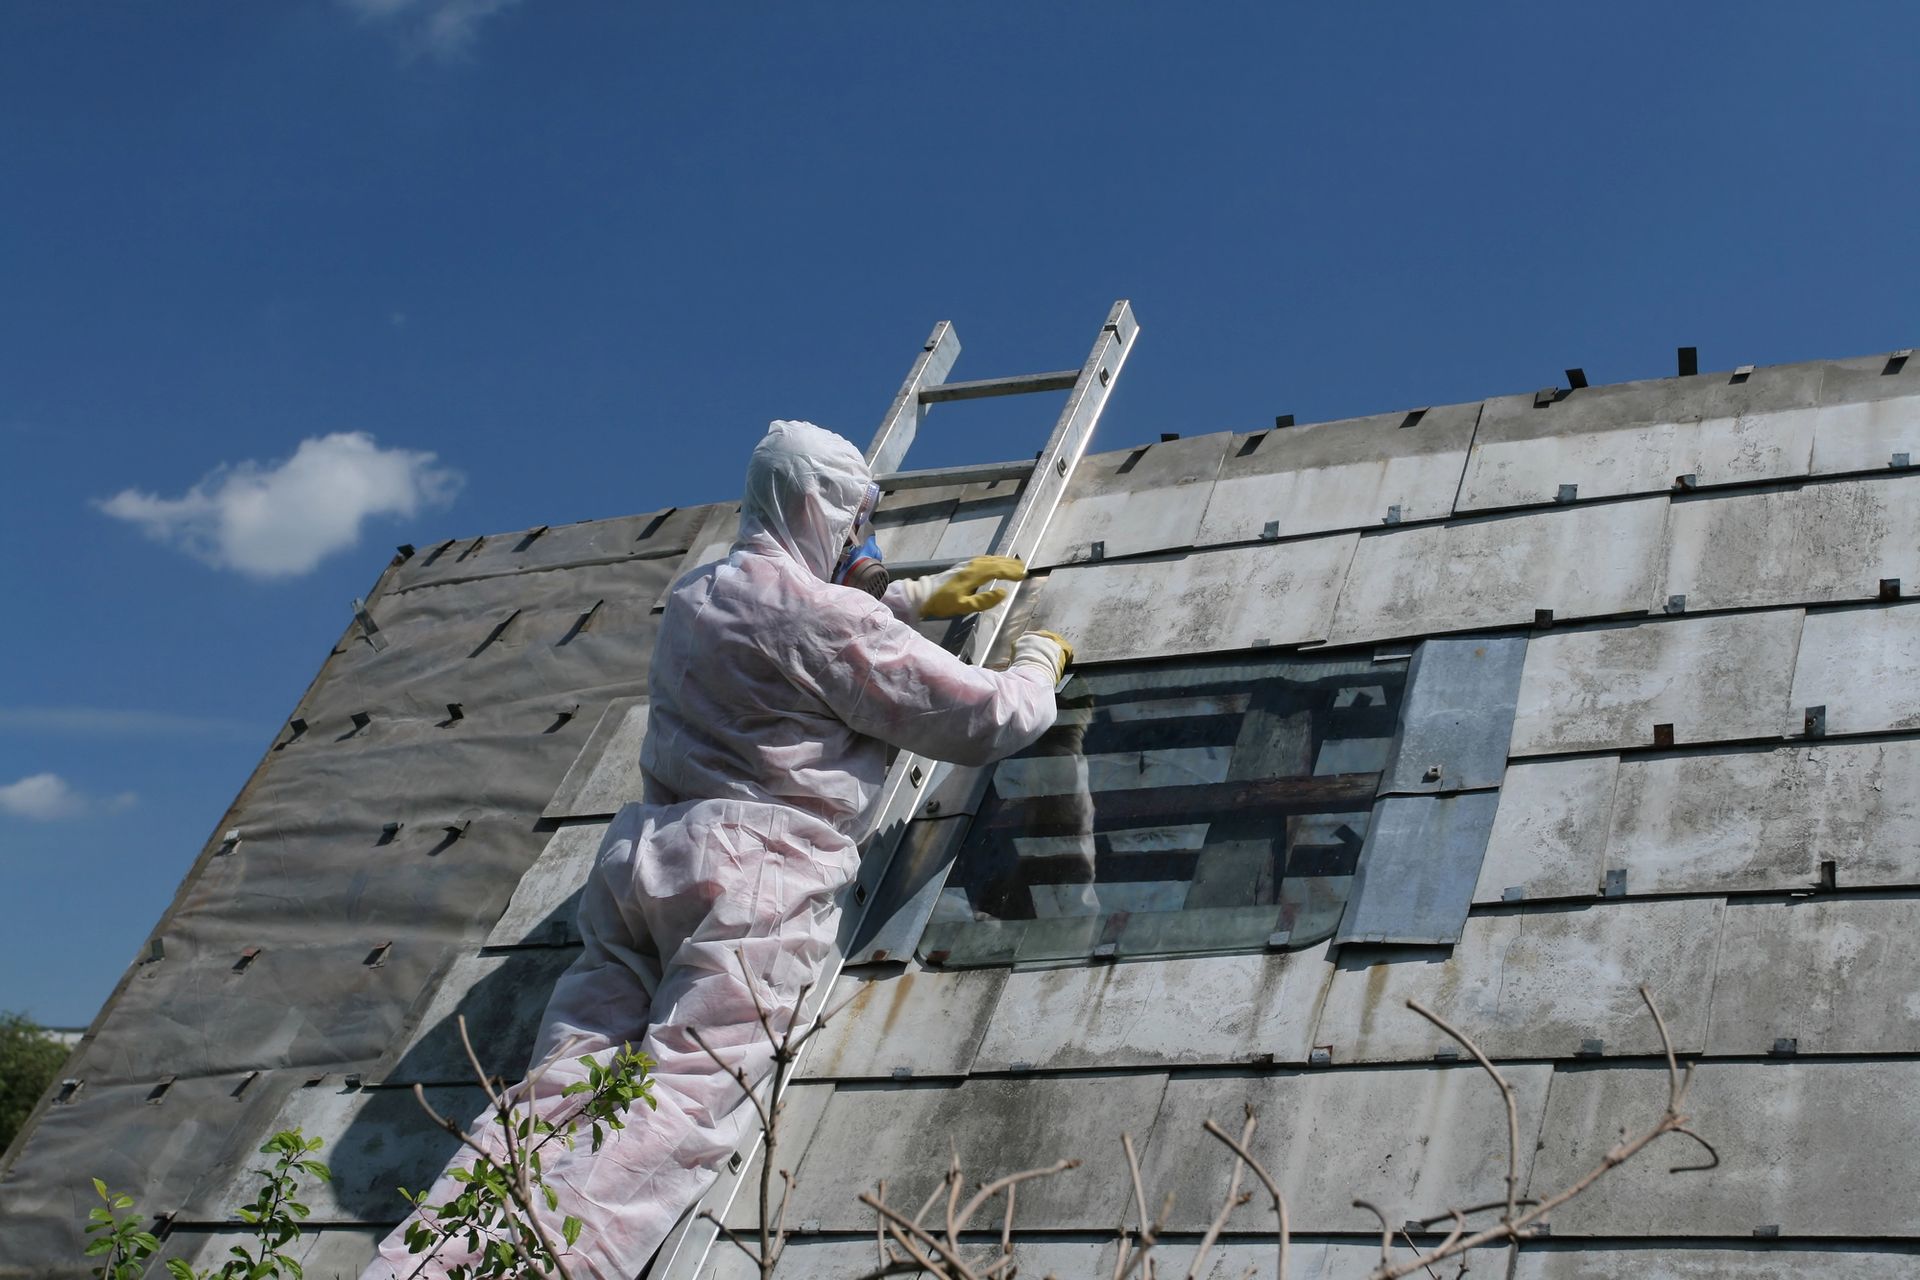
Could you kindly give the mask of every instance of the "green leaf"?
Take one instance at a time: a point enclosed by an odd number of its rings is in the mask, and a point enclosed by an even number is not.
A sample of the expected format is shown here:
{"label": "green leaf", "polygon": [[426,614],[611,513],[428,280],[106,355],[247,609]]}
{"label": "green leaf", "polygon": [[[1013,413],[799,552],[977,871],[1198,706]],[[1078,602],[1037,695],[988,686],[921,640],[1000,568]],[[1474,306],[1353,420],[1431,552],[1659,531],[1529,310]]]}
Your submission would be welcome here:
{"label": "green leaf", "polygon": [[562,1233],[566,1243],[570,1247],[576,1243],[583,1229],[583,1224],[580,1219],[572,1216],[566,1216],[562,1224]]}
{"label": "green leaf", "polygon": [[106,1236],[88,1243],[84,1251],[84,1256],[96,1256],[115,1248],[118,1242]]}
{"label": "green leaf", "polygon": [[107,1187],[103,1180],[96,1177],[91,1180],[92,1184],[96,1191],[103,1200],[112,1200]]}
{"label": "green leaf", "polygon": [[176,1258],[167,1260],[165,1265],[168,1272],[175,1280],[196,1280],[192,1267],[184,1260]]}
{"label": "green leaf", "polygon": [[557,1210],[559,1202],[558,1193],[550,1187],[543,1185],[542,1190],[547,1206],[551,1210]]}
{"label": "green leaf", "polygon": [[122,1193],[115,1196],[112,1201],[113,1207],[120,1209],[128,1209],[133,1207],[134,1201],[130,1195]]}

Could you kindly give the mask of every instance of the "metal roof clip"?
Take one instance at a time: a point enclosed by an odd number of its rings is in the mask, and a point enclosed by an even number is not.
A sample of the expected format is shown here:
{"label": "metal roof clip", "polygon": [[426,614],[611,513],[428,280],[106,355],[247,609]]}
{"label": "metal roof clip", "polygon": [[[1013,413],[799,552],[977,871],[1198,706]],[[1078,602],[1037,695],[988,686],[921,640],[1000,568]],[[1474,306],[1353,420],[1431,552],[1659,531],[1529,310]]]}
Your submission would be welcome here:
{"label": "metal roof clip", "polygon": [[1737,367],[1729,379],[1730,384],[1743,384],[1749,379],[1755,370],[1755,366],[1751,364],[1745,364]]}
{"label": "metal roof clip", "polygon": [[1601,896],[1609,898],[1625,897],[1627,886],[1627,871],[1623,868],[1605,870]]}
{"label": "metal roof clip", "polygon": [[388,644],[387,640],[380,634],[380,630],[372,618],[365,601],[360,598],[354,598],[351,605],[354,618],[361,625],[363,636],[368,644],[377,652],[384,650]]}
{"label": "metal roof clip", "polygon": [[1557,503],[1564,504],[1575,502],[1578,496],[1578,484],[1560,484],[1558,488],[1555,500]]}
{"label": "metal roof clip", "polygon": [[1822,704],[1809,706],[1804,709],[1803,726],[1804,736],[1811,738],[1820,738],[1826,735],[1826,706]]}
{"label": "metal roof clip", "polygon": [[1398,504],[1393,504],[1388,507],[1386,514],[1383,518],[1383,524],[1391,526],[1400,524],[1402,520],[1402,507]]}

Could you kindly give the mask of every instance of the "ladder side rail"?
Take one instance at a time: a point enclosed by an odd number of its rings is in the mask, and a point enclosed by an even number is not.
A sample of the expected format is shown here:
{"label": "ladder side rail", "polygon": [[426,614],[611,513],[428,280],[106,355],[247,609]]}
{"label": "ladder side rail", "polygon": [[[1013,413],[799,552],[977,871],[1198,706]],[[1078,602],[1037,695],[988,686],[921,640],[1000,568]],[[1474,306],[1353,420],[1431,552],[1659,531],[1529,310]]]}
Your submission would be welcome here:
{"label": "ladder side rail", "polygon": [[876,475],[898,471],[926,415],[927,405],[922,398],[923,390],[942,384],[960,354],[961,344],[950,321],[937,323],[878,428],[866,452],[866,460],[870,470]]}

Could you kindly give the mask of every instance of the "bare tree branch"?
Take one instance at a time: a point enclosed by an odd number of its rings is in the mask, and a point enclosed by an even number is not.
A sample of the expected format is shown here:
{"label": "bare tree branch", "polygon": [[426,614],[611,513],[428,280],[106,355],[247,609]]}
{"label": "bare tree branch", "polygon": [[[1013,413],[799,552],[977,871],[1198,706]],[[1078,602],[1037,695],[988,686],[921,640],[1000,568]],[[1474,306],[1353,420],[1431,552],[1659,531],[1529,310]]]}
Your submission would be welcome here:
{"label": "bare tree branch", "polygon": [[1244,1143],[1238,1143],[1209,1118],[1202,1128],[1226,1145],[1251,1169],[1270,1195],[1277,1223],[1278,1257],[1276,1280],[1287,1280],[1289,1264],[1290,1228],[1287,1205],[1275,1181],[1263,1165],[1252,1156]]}

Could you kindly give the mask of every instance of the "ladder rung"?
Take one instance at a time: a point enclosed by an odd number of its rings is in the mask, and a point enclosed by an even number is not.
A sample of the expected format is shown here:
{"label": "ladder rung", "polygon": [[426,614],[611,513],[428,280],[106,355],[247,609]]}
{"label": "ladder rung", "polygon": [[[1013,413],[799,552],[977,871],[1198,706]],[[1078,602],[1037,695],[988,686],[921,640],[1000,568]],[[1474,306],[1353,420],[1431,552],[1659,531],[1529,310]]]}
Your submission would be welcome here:
{"label": "ladder rung", "polygon": [[963,485],[1011,479],[1024,479],[1031,474],[1034,464],[1033,459],[890,473],[875,476],[875,482],[882,491],[889,491]]}
{"label": "ladder rung", "polygon": [[918,393],[919,403],[928,404],[998,396],[1070,389],[1077,383],[1081,370],[1076,368],[1036,374],[990,379],[944,383],[922,388]]}

